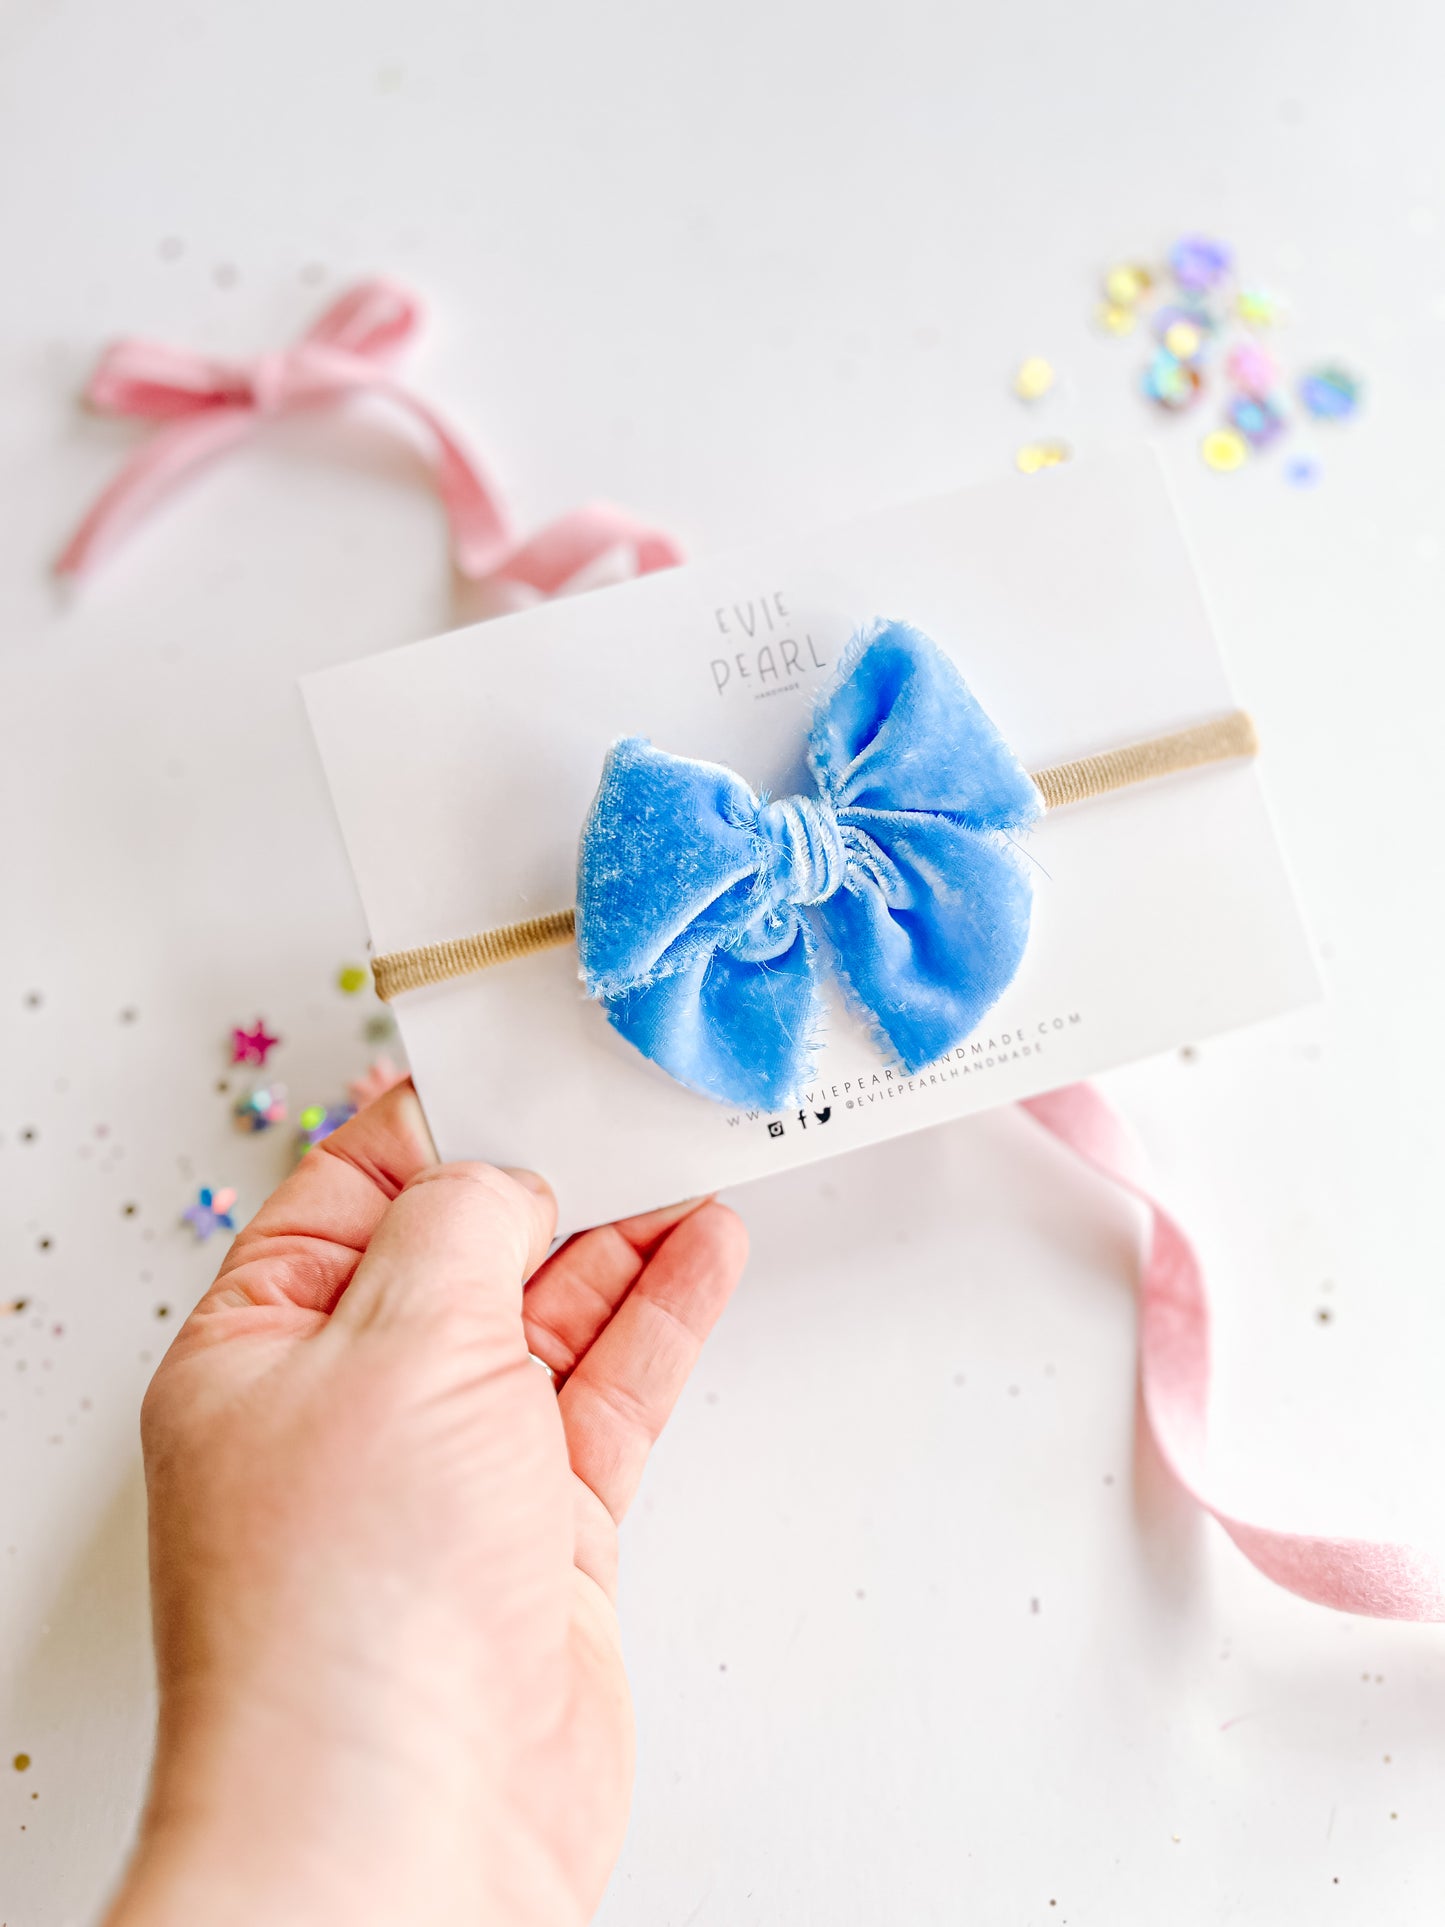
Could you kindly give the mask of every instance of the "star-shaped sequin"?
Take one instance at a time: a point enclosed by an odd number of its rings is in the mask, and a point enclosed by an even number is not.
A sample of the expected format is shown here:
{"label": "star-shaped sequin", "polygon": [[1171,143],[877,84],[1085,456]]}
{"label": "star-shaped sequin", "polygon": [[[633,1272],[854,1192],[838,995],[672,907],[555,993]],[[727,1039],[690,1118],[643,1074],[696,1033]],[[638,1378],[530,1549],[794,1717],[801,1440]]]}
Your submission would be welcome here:
{"label": "star-shaped sequin", "polygon": [[219,1228],[234,1232],[235,1222],[231,1212],[237,1198],[237,1191],[230,1186],[216,1190],[204,1186],[199,1192],[197,1201],[182,1213],[183,1220],[191,1225],[199,1242],[203,1242]]}
{"label": "star-shaped sequin", "polygon": [[252,1064],[264,1067],[269,1052],[282,1041],[279,1037],[268,1034],[262,1021],[258,1019],[253,1029],[249,1031],[238,1027],[232,1030],[232,1062],[236,1064]]}

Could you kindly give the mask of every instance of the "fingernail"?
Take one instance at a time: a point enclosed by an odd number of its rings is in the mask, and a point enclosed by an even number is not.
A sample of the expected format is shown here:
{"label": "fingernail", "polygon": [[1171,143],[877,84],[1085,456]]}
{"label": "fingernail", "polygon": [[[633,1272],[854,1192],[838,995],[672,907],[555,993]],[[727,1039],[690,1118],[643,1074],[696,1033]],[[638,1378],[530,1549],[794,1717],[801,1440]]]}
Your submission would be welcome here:
{"label": "fingernail", "polygon": [[502,1167],[508,1176],[524,1188],[537,1195],[546,1195],[550,1193],[551,1188],[547,1181],[537,1173],[527,1169],[508,1167]]}

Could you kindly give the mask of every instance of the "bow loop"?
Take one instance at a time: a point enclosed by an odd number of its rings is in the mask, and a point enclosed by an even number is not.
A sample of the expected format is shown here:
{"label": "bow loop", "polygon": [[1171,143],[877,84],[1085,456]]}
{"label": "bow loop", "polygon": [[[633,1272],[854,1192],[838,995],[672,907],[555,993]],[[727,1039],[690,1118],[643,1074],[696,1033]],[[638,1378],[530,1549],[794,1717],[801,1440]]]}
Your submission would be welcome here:
{"label": "bow loop", "polygon": [[246,367],[205,357],[169,345],[137,339],[122,339],[106,346],[83,393],[86,405],[98,413],[158,421],[174,420],[205,410],[230,405],[245,405],[250,399],[251,381]]}
{"label": "bow loop", "polygon": [[824,959],[882,1047],[909,1072],[916,1071],[968,1035],[1013,979],[1027,942],[1031,885],[1011,840],[1040,812],[1040,795],[946,656],[921,634],[897,623],[879,625],[851,644],[813,719],[808,759],[821,794],[763,801],[729,770],[666,755],[635,738],[614,746],[581,837],[576,934],[584,982],[621,1033],[681,1082],[722,1101],[781,1108],[805,1083],[823,1012],[817,977]]}
{"label": "bow loop", "polygon": [[410,344],[419,333],[425,318],[424,306],[419,297],[399,284],[379,277],[361,283],[344,293],[306,330],[300,344],[331,348],[377,363],[385,363]]}

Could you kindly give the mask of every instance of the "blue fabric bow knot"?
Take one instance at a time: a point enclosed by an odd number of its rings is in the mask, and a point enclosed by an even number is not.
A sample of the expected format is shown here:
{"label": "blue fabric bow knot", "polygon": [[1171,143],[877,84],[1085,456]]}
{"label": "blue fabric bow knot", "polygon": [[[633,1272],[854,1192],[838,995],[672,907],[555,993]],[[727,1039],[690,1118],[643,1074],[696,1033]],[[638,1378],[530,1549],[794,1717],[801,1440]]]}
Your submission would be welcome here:
{"label": "blue fabric bow knot", "polygon": [[966,1037],[1013,980],[1028,940],[1030,880],[1010,840],[1041,813],[1040,795],[943,651],[908,625],[889,621],[854,639],[813,715],[807,760],[819,793],[767,801],[727,768],[665,754],[637,736],[613,745],[579,843],[577,937],[583,980],[612,1023],[636,1048],[690,1088],[724,1102],[776,1110],[791,1103],[806,1083],[823,1008],[819,986],[821,955],[890,1057],[911,1074]]}

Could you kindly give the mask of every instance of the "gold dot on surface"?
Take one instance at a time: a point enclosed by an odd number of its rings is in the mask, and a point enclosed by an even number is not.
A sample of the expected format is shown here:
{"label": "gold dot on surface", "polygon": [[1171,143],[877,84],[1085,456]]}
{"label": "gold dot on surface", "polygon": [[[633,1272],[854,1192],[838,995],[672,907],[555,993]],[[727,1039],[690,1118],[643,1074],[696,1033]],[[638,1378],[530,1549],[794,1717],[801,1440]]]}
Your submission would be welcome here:
{"label": "gold dot on surface", "polygon": [[1201,454],[1206,466],[1217,472],[1230,472],[1240,467],[1246,458],[1248,450],[1244,439],[1232,430],[1216,430],[1205,436],[1201,444]]}
{"label": "gold dot on surface", "polygon": [[1014,393],[1022,400],[1031,402],[1039,399],[1054,386],[1056,376],[1052,365],[1043,357],[1030,357],[1022,362],[1017,371],[1014,382]]}
{"label": "gold dot on surface", "polygon": [[25,1772],[31,1766],[31,1756],[24,1752],[19,1752],[14,1756],[13,1761],[14,1770],[18,1772]]}
{"label": "gold dot on surface", "polygon": [[1097,326],[1105,333],[1115,337],[1128,336],[1136,327],[1137,317],[1132,308],[1114,303],[1104,303],[1097,308],[1095,318]]}
{"label": "gold dot on surface", "polygon": [[1018,470],[1025,474],[1032,474],[1067,462],[1071,457],[1071,451],[1067,444],[1059,441],[1048,441],[1022,445],[1015,458]]}
{"label": "gold dot on surface", "polygon": [[1147,293],[1152,284],[1152,276],[1146,268],[1136,264],[1124,264],[1111,269],[1105,277],[1104,290],[1110,304],[1125,308],[1132,307]]}
{"label": "gold dot on surface", "polygon": [[1323,1324],[1329,1324],[1332,1320],[1332,1311],[1327,1307],[1322,1307],[1317,1310],[1316,1317],[1318,1323]]}

